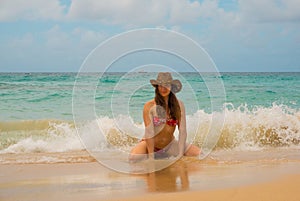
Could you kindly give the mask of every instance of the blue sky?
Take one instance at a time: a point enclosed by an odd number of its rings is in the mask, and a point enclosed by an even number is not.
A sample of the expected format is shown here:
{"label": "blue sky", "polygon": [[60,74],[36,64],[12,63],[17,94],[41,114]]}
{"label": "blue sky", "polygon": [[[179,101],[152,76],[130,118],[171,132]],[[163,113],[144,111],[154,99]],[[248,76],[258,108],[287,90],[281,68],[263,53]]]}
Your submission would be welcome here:
{"label": "blue sky", "polygon": [[205,49],[215,62],[219,71],[225,72],[230,71],[300,71],[300,0],[204,0],[198,1],[178,0],[55,0],[0,0],[0,7],[0,61],[0,72],[30,72],[34,71],[49,72],[59,72],[78,71],[86,56],[100,43],[117,34],[134,29],[143,28],[159,28],[177,31],[186,35],[196,41]]}

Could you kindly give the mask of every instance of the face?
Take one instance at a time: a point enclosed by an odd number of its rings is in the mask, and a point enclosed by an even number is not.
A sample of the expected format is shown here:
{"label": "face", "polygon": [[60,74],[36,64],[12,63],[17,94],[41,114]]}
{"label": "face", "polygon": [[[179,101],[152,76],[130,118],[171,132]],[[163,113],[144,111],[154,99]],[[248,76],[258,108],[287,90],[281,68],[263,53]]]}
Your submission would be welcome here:
{"label": "face", "polygon": [[169,95],[171,90],[171,84],[166,84],[168,85],[162,85],[164,86],[160,85],[159,84],[158,89],[161,96],[165,97]]}

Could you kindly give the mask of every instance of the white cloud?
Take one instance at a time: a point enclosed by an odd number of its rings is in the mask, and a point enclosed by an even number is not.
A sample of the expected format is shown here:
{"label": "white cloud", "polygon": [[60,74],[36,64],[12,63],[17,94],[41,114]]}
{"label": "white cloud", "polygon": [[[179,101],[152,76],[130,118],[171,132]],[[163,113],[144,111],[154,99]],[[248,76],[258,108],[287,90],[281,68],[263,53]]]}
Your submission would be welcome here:
{"label": "white cloud", "polygon": [[49,19],[61,19],[63,15],[63,12],[65,8],[64,6],[60,4],[59,0],[50,0],[52,1],[46,0],[1,0],[0,3],[0,22],[3,21],[13,21],[22,19],[29,20],[37,20],[42,19],[40,20]]}
{"label": "white cloud", "polygon": [[7,56],[4,56],[7,61],[7,58],[11,57],[14,58],[10,60],[14,61],[12,60],[26,59],[26,54],[28,53],[28,49],[32,48],[35,44],[34,36],[30,33],[27,33],[27,34],[13,38],[9,41],[5,42],[1,47],[2,48],[1,55],[2,56],[6,54],[7,54]]}
{"label": "white cloud", "polygon": [[242,43],[248,47],[262,48],[269,44],[273,40],[278,40],[282,37],[282,33],[289,36],[299,34],[300,10],[300,0],[250,0],[252,1],[244,0],[238,0],[238,11],[226,11],[218,7],[214,1],[204,1],[200,9],[207,10],[207,15],[204,15],[210,20],[209,25],[202,35],[206,38],[202,39],[208,43],[214,43],[213,41],[217,39],[229,40]]}
{"label": "white cloud", "polygon": [[192,2],[188,1],[170,1],[168,5],[169,5],[169,9],[168,7],[169,13],[169,22],[174,25],[175,24],[179,24],[188,22],[195,22],[197,19],[201,14],[201,7],[200,3],[196,1]]}
{"label": "white cloud", "polygon": [[77,49],[81,48],[88,49],[90,50],[94,48],[101,42],[109,36],[107,34],[103,32],[99,32],[82,28],[78,27],[77,27],[72,30],[63,30],[61,26],[59,25],[55,25],[44,33],[45,41],[45,46],[48,48],[52,50],[64,50],[62,51],[73,49]]}
{"label": "white cloud", "polygon": [[224,12],[226,11],[218,6],[218,0],[204,0],[200,3],[199,1],[183,0],[136,0],[125,0],[119,1],[103,0],[99,1],[93,0],[73,0],[66,18],[76,21],[78,20],[95,21],[110,25],[120,25],[128,29],[143,26],[149,26],[178,27],[188,24],[199,24],[199,21],[204,20],[214,21],[214,23],[225,27],[238,26],[240,22],[240,14],[233,12]]}
{"label": "white cloud", "polygon": [[[218,6],[218,0],[205,0],[201,1],[185,0],[123,0],[119,1],[103,0],[72,0],[68,13],[64,13],[67,9],[67,5],[63,5],[59,0],[0,0],[0,21],[29,20],[42,20],[46,19],[65,20],[65,18],[73,20],[88,20],[97,21],[111,25],[121,25],[126,27],[147,26],[151,25],[174,26],[197,22],[201,19],[215,19],[219,20],[223,23],[226,19],[232,20],[234,17],[234,24],[240,21],[249,22],[267,22],[290,21],[300,21],[300,0],[237,0],[238,6],[238,10],[231,12],[226,12]],[[235,16],[228,16],[230,14]]]}
{"label": "white cloud", "polygon": [[146,1],[140,1],[128,0],[116,1],[104,0],[100,1],[90,0],[83,1],[79,0],[73,0],[69,12],[68,17],[72,19],[79,20],[77,19],[95,20],[103,23],[112,24],[125,24],[127,25],[133,23],[150,23],[158,19],[162,20],[164,11],[158,12],[162,7],[158,6],[161,4],[152,4]]}
{"label": "white cloud", "polygon": [[102,32],[98,32],[90,30],[83,29],[78,27],[79,28],[76,28],[72,31],[72,35],[78,38],[78,41],[81,47],[92,48],[96,47],[98,44],[108,37],[108,35]]}
{"label": "white cloud", "polygon": [[72,44],[72,42],[69,34],[61,30],[60,26],[58,25],[56,25],[51,28],[51,29],[46,32],[45,31],[46,42],[46,46],[47,48],[51,48],[53,50],[62,50],[69,49],[69,48]]}
{"label": "white cloud", "polygon": [[241,18],[246,21],[263,22],[274,22],[295,21],[300,21],[300,1],[298,0],[276,0],[278,1],[272,0],[240,0],[238,1],[239,5]]}
{"label": "white cloud", "polygon": [[103,23],[112,24],[120,24],[124,26],[128,26],[133,25],[137,26],[158,25],[176,25],[184,23],[193,23],[200,17],[209,17],[215,13],[213,12],[217,7],[217,1],[211,1],[205,0],[202,4],[197,1],[179,0],[151,0],[153,1],[145,0],[126,0],[118,1],[104,0],[100,1],[90,0],[83,1],[79,0],[73,0],[68,14],[68,18],[73,19],[78,19],[95,20]]}
{"label": "white cloud", "polygon": [[48,52],[47,54],[51,55],[55,55],[59,57],[63,57],[64,60],[74,60],[74,58],[78,59],[85,56],[108,36],[103,32],[99,32],[85,29],[78,27],[71,30],[64,30],[60,25],[56,25],[44,33],[45,41],[44,49]]}
{"label": "white cloud", "polygon": [[15,38],[10,41],[8,45],[11,47],[18,49],[21,49],[30,47],[34,42],[34,38],[32,34],[30,33],[28,33],[26,34],[21,37]]}

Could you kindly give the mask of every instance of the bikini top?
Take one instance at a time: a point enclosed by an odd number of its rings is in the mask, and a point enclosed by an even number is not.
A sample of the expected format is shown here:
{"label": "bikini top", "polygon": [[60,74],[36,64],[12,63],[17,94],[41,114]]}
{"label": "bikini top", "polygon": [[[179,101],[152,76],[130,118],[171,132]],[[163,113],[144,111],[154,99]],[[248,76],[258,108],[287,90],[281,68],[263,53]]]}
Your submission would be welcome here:
{"label": "bikini top", "polygon": [[153,122],[154,126],[159,126],[166,123],[166,124],[170,126],[174,126],[178,125],[178,120],[172,119],[158,118],[160,117],[154,116],[153,118]]}

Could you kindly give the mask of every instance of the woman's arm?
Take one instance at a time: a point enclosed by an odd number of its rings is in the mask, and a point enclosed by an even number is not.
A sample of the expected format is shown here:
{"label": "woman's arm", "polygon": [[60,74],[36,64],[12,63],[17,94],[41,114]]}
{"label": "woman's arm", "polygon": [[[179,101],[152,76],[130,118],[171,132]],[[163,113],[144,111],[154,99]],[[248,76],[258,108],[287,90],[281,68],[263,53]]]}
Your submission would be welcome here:
{"label": "woman's arm", "polygon": [[178,100],[179,102],[180,107],[181,111],[181,118],[179,122],[179,144],[178,142],[179,148],[179,157],[183,156],[185,152],[185,148],[187,135],[186,124],[186,119],[185,108],[183,102]]}
{"label": "woman's arm", "polygon": [[147,102],[144,106],[143,112],[143,116],[145,128],[145,139],[147,146],[148,156],[150,159],[154,159],[154,133],[153,118],[151,110],[153,108],[153,104],[151,102]]}

